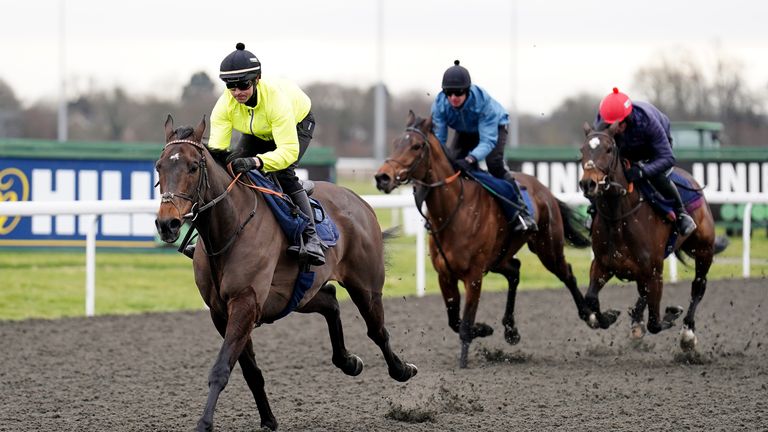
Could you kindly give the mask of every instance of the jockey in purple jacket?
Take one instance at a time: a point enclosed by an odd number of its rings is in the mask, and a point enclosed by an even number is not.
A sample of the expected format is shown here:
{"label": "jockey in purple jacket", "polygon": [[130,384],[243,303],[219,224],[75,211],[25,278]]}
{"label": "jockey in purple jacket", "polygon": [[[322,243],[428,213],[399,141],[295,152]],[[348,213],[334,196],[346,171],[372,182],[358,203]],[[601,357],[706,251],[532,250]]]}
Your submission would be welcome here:
{"label": "jockey in purple jacket", "polygon": [[619,92],[617,88],[613,88],[613,92],[606,96],[600,104],[594,127],[597,131],[605,128],[609,125],[619,121],[619,128],[615,138],[621,156],[632,162],[631,166],[625,171],[627,181],[632,182],[645,178],[666,198],[673,199],[678,231],[682,236],[688,236],[698,227],[686,210],[678,190],[669,177],[675,164],[675,158],[672,150],[669,118],[650,103],[630,100],[626,94]]}
{"label": "jockey in purple jacket", "polygon": [[[507,111],[482,88],[471,83],[469,72],[456,60],[453,65],[444,72],[442,83],[442,92],[438,94],[432,106],[433,131],[441,144],[452,151],[453,165],[466,173],[478,168],[478,162],[485,160],[490,174],[497,178],[504,179],[511,183],[516,193],[517,205],[520,210],[513,231],[526,232],[538,231],[537,224],[530,214],[512,174],[504,160],[504,151],[507,139],[509,119]],[[449,127],[455,130],[454,140],[448,145],[447,140]]]}

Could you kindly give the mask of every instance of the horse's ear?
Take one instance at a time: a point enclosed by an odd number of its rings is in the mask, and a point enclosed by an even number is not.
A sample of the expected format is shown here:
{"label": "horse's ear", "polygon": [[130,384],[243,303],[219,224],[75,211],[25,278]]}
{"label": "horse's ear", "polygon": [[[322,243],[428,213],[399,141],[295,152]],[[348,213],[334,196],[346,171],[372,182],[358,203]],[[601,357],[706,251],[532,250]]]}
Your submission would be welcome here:
{"label": "horse's ear", "polygon": [[413,110],[409,110],[408,117],[407,116],[406,126],[411,126],[414,124],[416,117],[415,112],[414,114]]}
{"label": "horse's ear", "polygon": [[424,133],[425,131],[425,134],[429,134],[432,130],[433,124],[431,115],[427,117],[423,123],[422,128],[421,128]]}
{"label": "horse's ear", "polygon": [[584,129],[585,136],[587,136],[592,132],[592,128],[590,124],[588,122],[584,122],[583,127],[583,131]]}
{"label": "horse's ear", "polygon": [[620,126],[620,122],[614,122],[614,123],[610,125],[608,129],[608,133],[612,136],[615,136]]}
{"label": "horse's ear", "polygon": [[166,143],[174,133],[173,124],[173,119],[172,117],[169,113],[168,115],[164,125],[166,138]]}
{"label": "horse's ear", "polygon": [[206,115],[203,115],[203,116],[200,122],[197,126],[194,131],[194,135],[195,141],[200,142],[202,142],[202,138],[207,126],[206,121]]}

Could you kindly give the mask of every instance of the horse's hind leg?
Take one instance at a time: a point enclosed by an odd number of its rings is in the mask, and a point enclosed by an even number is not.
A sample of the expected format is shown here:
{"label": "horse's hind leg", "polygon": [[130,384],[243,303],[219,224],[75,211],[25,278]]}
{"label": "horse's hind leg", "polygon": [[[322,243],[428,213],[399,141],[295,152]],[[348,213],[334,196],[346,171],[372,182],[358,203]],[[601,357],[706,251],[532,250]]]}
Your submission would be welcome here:
{"label": "horse's hind leg", "polygon": [[514,345],[520,342],[520,336],[515,324],[514,313],[517,289],[519,284],[520,273],[519,271],[521,263],[518,259],[513,258],[507,262],[509,265],[505,268],[498,271],[507,279],[508,285],[507,300],[504,314],[502,319],[502,323],[504,327],[504,336],[507,343]]}
{"label": "horse's hind leg", "polygon": [[209,378],[209,392],[204,412],[197,425],[197,431],[211,431],[213,427],[213,419],[215,407],[219,396],[227,384],[235,363],[241,355],[250,338],[250,333],[256,320],[257,306],[254,298],[250,295],[243,295],[229,301],[227,313],[228,317],[224,334],[224,340],[216,360],[210,371]]}
{"label": "horse's hind leg", "polygon": [[357,376],[362,372],[364,365],[362,360],[356,355],[349,353],[345,346],[339,306],[336,296],[336,288],[331,284],[327,283],[316,294],[301,310],[301,312],[316,312],[321,314],[326,320],[328,326],[332,349],[332,363],[348,375]]}
{"label": "horse's hind leg", "polygon": [[355,304],[366,323],[368,336],[381,350],[387,364],[390,376],[397,381],[404,382],[416,375],[418,371],[415,365],[403,361],[392,351],[389,341],[389,334],[384,325],[384,313],[382,301],[382,295],[380,289],[376,292],[363,288],[355,282],[350,281],[346,281],[342,285],[347,289],[352,300]]}
{"label": "horse's hind leg", "polygon": [[697,344],[697,339],[695,335],[695,313],[698,305],[702,299],[706,289],[708,272],[712,263],[713,253],[707,250],[703,250],[696,256],[695,265],[695,278],[692,283],[691,288],[691,297],[689,307],[683,322],[683,328],[680,335],[680,346],[682,350],[689,351],[694,350]]}
{"label": "horse's hind leg", "polygon": [[[238,361],[241,367],[243,376],[253,395],[261,418],[261,427],[273,430],[277,429],[277,422],[271,410],[264,387],[265,383],[261,370],[257,365],[253,348],[253,342],[249,336],[245,347],[240,355]],[[212,314],[214,324],[223,338],[225,335],[227,326],[226,321],[217,317]]]}
{"label": "horse's hind leg", "polygon": [[532,251],[538,255],[540,261],[548,271],[557,276],[560,281],[563,282],[571,294],[577,309],[578,314],[581,319],[587,321],[589,314],[589,310],[586,305],[584,298],[580,290],[571,266],[565,259],[563,242],[551,237],[545,237],[542,244],[534,241]]}

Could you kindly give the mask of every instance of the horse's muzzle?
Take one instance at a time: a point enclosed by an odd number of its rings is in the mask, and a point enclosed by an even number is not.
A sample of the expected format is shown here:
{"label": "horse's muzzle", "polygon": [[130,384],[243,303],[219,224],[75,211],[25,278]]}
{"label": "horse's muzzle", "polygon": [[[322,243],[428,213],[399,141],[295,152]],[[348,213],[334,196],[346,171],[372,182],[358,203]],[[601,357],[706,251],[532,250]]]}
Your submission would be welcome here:
{"label": "horse's muzzle", "polygon": [[156,228],[161,240],[167,243],[173,243],[179,238],[182,221],[177,218],[157,218],[155,221]]}
{"label": "horse's muzzle", "polygon": [[598,186],[599,186],[598,182],[591,178],[584,178],[579,181],[579,186],[583,192],[585,197],[590,198],[595,197],[598,193]]}
{"label": "horse's muzzle", "polygon": [[385,193],[389,194],[397,185],[390,177],[388,173],[380,172],[375,175],[376,185],[377,189]]}

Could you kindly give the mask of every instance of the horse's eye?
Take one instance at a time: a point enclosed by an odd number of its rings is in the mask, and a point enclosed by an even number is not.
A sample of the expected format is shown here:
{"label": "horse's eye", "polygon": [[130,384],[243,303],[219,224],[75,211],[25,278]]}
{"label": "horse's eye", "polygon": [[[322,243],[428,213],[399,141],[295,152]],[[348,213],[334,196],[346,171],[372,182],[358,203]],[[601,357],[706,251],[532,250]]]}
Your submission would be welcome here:
{"label": "horse's eye", "polygon": [[606,153],[610,153],[609,154],[613,151],[613,148],[611,147],[607,147],[606,149]]}
{"label": "horse's eye", "polygon": [[199,167],[198,163],[194,163],[190,166],[189,171],[191,173],[196,173]]}
{"label": "horse's eye", "polygon": [[421,150],[422,146],[423,148],[423,143],[416,143],[411,145],[411,150],[416,151]]}
{"label": "horse's eye", "polygon": [[161,168],[161,164],[158,162],[160,161],[156,162],[155,166],[155,170],[159,172]]}

